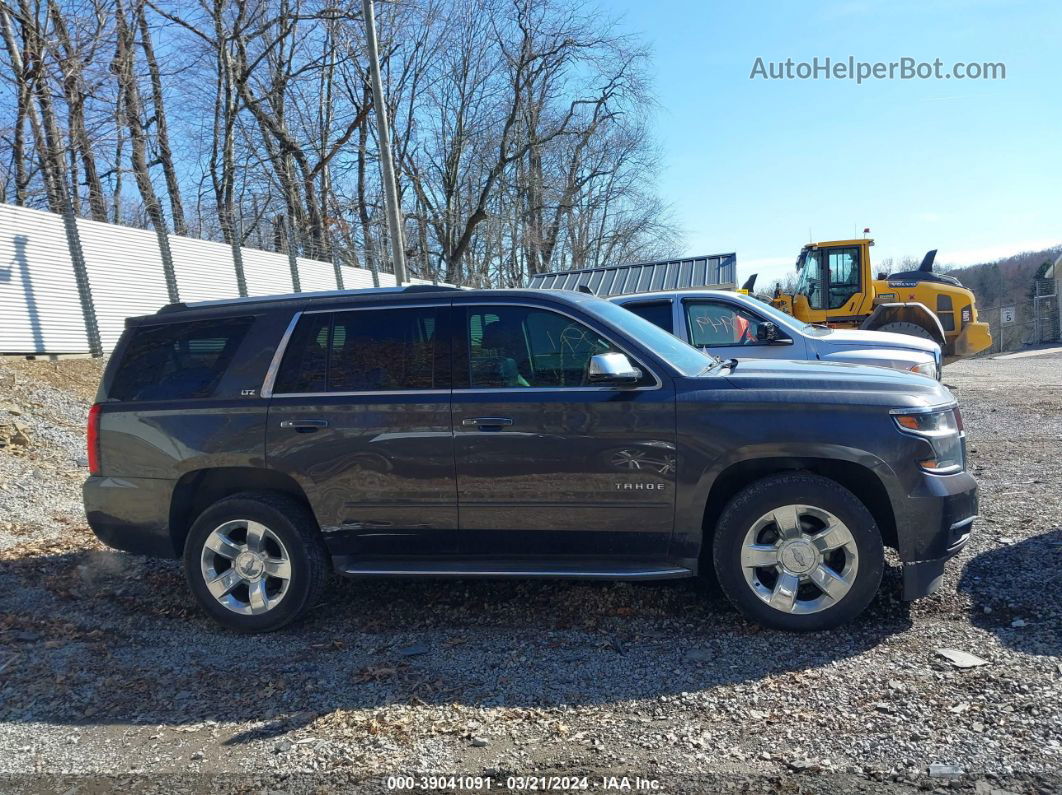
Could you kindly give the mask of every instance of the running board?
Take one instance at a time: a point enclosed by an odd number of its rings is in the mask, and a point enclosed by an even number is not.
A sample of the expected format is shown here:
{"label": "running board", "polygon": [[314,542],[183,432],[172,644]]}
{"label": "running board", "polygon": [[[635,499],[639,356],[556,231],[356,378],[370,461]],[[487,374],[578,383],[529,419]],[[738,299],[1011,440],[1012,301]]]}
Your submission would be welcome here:
{"label": "running board", "polygon": [[335,557],[334,561],[337,574],[350,577],[499,578],[523,578],[637,580],[677,579],[695,576],[695,572],[686,567],[670,565],[634,565],[627,563],[593,565],[573,562],[536,562],[492,560],[436,560],[428,561],[378,560],[357,560],[347,557]]}

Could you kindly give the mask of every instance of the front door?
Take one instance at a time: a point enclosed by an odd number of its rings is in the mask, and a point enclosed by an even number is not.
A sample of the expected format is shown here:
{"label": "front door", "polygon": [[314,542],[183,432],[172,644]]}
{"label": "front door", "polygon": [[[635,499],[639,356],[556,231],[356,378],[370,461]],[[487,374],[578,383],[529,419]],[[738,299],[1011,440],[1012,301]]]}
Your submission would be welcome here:
{"label": "front door", "polygon": [[859,246],[839,246],[821,250],[825,260],[825,272],[829,280],[828,287],[823,296],[827,319],[831,321],[850,322],[860,313],[863,295],[861,273],[860,250]]}
{"label": "front door", "polygon": [[523,304],[454,304],[454,321],[456,326],[453,409],[460,519],[460,549],[464,555],[608,558],[665,556],[672,531],[677,467],[673,385],[636,362],[644,377],[633,386],[599,386],[589,383],[587,371],[591,355],[618,349],[605,335],[573,317],[552,309]]}
{"label": "front door", "polygon": [[453,553],[456,545],[457,502],[450,400],[450,309],[448,305],[356,309],[306,313],[297,322],[276,377],[269,411],[267,450],[269,467],[291,476],[306,492],[332,553],[364,558]]}

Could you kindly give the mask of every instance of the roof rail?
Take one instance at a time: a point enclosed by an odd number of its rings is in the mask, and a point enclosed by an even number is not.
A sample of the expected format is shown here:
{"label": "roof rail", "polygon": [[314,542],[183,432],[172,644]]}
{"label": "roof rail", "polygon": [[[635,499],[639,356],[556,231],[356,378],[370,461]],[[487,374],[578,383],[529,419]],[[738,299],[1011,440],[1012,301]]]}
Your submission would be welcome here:
{"label": "roof rail", "polygon": [[460,288],[448,285],[426,285],[410,285],[403,287],[389,287],[353,289],[239,297],[201,301],[189,303],[181,302],[167,304],[158,310],[158,314],[202,308],[296,300],[343,297],[356,295],[416,293],[460,290]]}

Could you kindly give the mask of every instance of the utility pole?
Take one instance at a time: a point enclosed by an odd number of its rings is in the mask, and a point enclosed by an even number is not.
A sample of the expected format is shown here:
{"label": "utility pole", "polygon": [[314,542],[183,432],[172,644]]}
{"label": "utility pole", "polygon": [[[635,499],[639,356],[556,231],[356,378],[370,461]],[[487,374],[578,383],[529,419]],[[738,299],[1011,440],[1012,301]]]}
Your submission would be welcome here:
{"label": "utility pole", "polygon": [[398,202],[387,112],[380,70],[373,0],[362,0],[363,14],[365,23],[375,112],[377,122],[382,181],[384,190],[390,242],[396,285],[400,286],[407,281],[404,248],[403,223]]}

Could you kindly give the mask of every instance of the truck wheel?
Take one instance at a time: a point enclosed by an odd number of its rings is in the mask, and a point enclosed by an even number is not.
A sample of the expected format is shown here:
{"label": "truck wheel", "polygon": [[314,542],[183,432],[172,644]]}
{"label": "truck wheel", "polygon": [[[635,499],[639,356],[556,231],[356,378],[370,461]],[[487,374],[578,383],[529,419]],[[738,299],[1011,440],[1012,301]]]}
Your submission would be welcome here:
{"label": "truck wheel", "polygon": [[903,321],[888,323],[871,330],[902,334],[927,339],[932,341],[934,338],[925,328],[915,323]]}
{"label": "truck wheel", "polygon": [[315,519],[305,506],[287,496],[268,492],[245,492],[220,500],[202,513],[191,527],[184,549],[184,568],[192,593],[206,612],[223,626],[241,632],[264,632],[278,629],[296,619],[319,600],[327,580],[328,558]]}
{"label": "truck wheel", "polygon": [[835,481],[806,472],[793,472],[769,476],[743,489],[729,502],[717,524],[714,539],[714,564],[720,586],[731,602],[750,619],[767,626],[788,631],[812,631],[832,628],[854,619],[872,601],[880,585],[884,563],[882,537],[870,512],[853,494]]}

